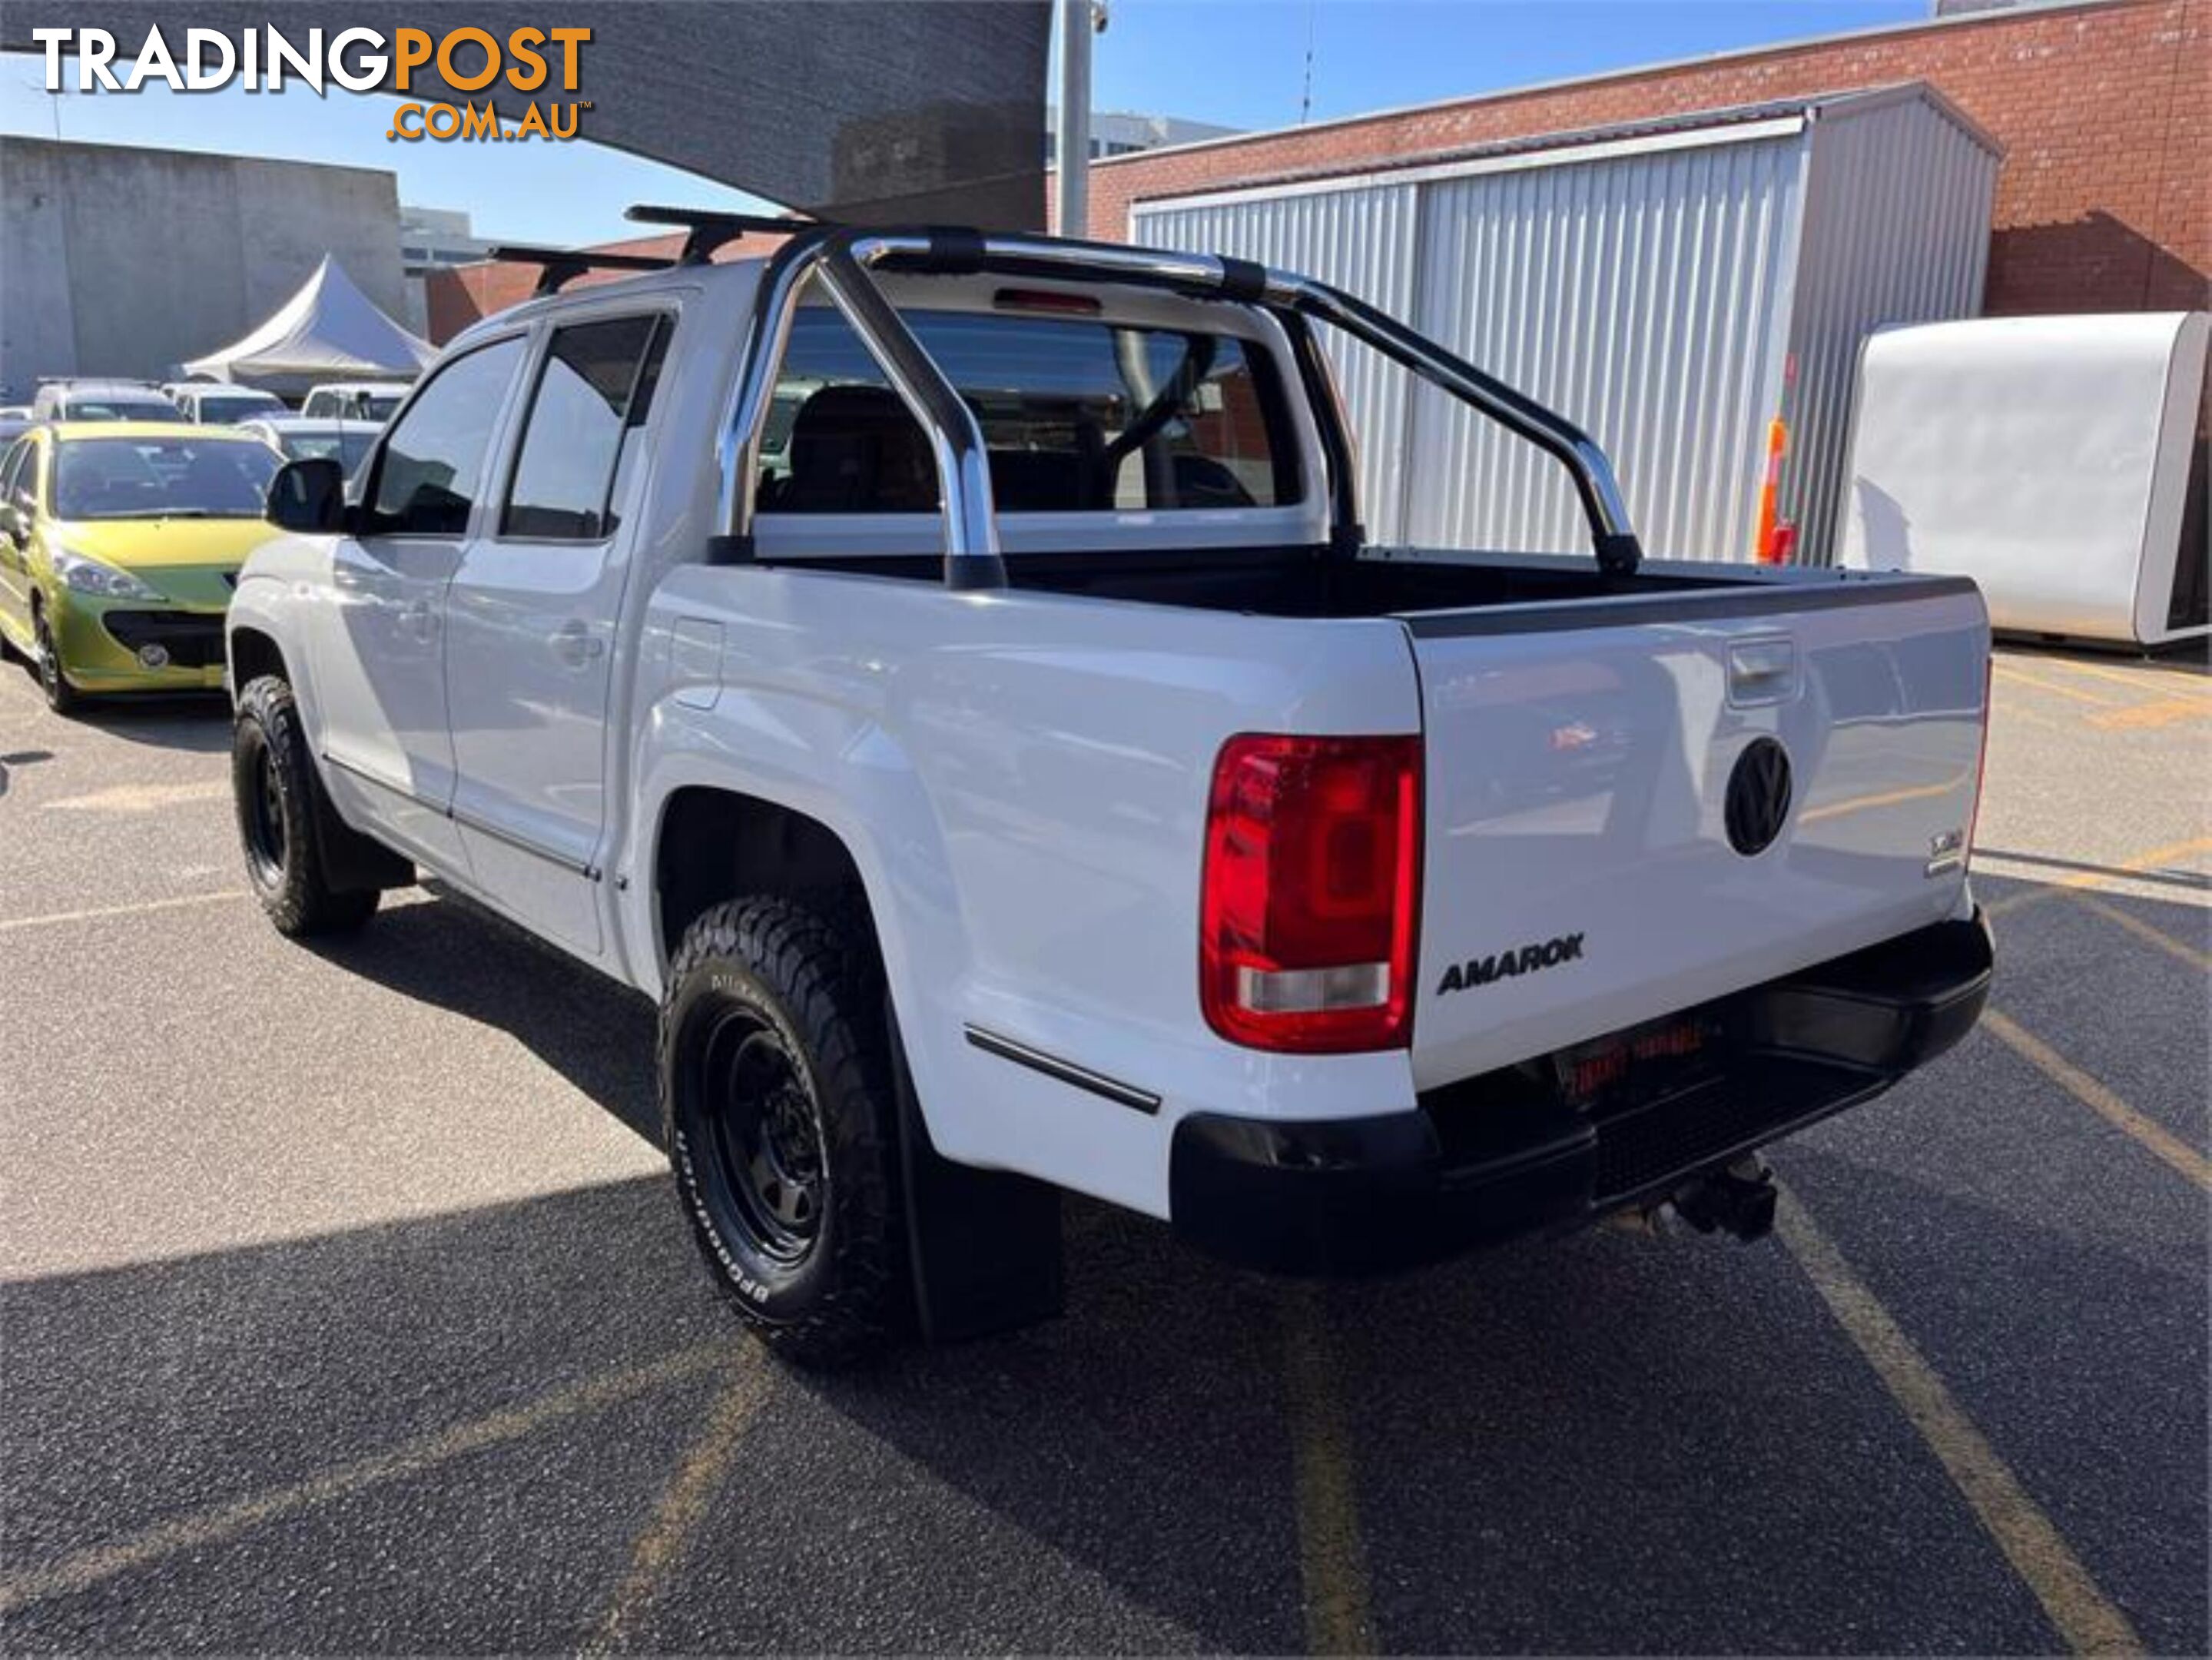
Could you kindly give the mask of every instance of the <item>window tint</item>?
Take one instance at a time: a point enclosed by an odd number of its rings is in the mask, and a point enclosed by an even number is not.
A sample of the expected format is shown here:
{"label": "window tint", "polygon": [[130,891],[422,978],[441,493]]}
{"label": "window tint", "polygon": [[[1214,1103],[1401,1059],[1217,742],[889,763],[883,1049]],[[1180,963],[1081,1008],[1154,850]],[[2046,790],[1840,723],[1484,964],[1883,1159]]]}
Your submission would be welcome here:
{"label": "window tint", "polygon": [[614,506],[657,381],[665,325],[658,314],[600,320],[555,331],[532,399],[500,531],[504,537],[591,541],[612,534],[619,520]]}
{"label": "window tint", "polygon": [[[1229,336],[1121,325],[1084,319],[915,311],[905,319],[975,410],[984,431],[998,508],[1008,512],[1192,509],[1284,505],[1299,499],[1294,445],[1270,356]],[[850,328],[834,309],[808,307],[796,319],[763,447],[757,504],[767,512],[922,512],[938,507],[936,473],[927,440]]]}
{"label": "window tint", "polygon": [[371,534],[463,535],[480,485],[492,431],[526,350],[524,341],[514,337],[481,349],[445,365],[391,433],[380,459],[368,528]]}

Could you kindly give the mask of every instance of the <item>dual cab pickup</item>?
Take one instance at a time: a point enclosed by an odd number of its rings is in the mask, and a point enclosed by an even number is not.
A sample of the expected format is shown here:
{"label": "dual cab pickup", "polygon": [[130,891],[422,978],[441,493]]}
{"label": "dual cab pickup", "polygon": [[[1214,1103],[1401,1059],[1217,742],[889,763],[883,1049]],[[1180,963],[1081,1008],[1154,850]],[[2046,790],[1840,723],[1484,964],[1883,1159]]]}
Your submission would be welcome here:
{"label": "dual cab pickup", "polygon": [[[1057,1307],[1062,1189],[1148,1213],[1223,1258],[1296,1273],[1380,1270],[1661,1203],[1752,1236],[1772,1206],[1756,1148],[1885,1088],[1972,1026],[1991,973],[1990,940],[1966,885],[1987,698],[1984,609],[1963,580],[1643,560],[1606,459],[1578,430],[1350,295],[1245,262],[1025,237],[799,226],[771,258],[672,267],[531,301],[453,342],[343,486],[332,463],[294,462],[271,486],[281,537],[252,556],[228,615],[239,819],[253,887],[287,933],[351,928],[419,870],[660,1003],[659,1096],[678,1193],[711,1270],[765,1341],[810,1362],[1018,1322]],[[1591,521],[1591,559],[1369,547],[1322,332],[1382,354],[1557,457]]]}

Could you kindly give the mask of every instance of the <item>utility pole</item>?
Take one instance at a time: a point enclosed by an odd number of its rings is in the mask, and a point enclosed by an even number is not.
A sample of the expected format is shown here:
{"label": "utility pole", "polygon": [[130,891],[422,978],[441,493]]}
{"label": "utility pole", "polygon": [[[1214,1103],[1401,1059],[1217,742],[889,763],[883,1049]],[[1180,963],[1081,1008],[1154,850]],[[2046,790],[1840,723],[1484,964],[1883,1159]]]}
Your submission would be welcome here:
{"label": "utility pole", "polygon": [[1088,234],[1088,172],[1091,117],[1092,34],[1105,27],[1105,9],[1091,0],[1060,0],[1059,15],[1061,75],[1057,143],[1057,204],[1054,228],[1060,234],[1081,237]]}

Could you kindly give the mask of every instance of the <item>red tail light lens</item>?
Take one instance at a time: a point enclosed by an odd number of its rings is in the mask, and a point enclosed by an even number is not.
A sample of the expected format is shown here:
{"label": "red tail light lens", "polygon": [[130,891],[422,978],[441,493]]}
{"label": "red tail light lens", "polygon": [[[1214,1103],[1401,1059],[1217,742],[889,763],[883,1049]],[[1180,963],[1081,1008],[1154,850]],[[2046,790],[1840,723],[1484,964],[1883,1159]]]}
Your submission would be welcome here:
{"label": "red tail light lens", "polygon": [[1419,737],[1297,737],[1244,734],[1229,739],[1218,757],[1212,784],[1201,890],[1200,1000],[1208,1024],[1224,1038],[1252,1047],[1288,1052],[1337,1053],[1403,1047],[1410,1039],[1419,883],[1420,746]]}

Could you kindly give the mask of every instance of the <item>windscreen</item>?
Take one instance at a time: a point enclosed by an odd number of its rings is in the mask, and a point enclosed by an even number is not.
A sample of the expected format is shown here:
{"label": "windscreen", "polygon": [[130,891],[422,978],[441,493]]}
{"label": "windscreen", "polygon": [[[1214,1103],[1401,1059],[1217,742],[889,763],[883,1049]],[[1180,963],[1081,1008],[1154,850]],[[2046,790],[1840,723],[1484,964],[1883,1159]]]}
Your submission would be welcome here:
{"label": "windscreen", "polygon": [[198,404],[199,417],[202,422],[211,424],[225,424],[283,412],[283,407],[280,401],[270,398],[239,396],[203,398]]}
{"label": "windscreen", "polygon": [[[1094,318],[914,311],[903,318],[975,412],[988,450],[996,506],[1001,512],[1210,509],[1285,506],[1299,499],[1295,442],[1269,354],[1231,335],[1121,325]],[[829,308],[808,307],[797,316],[763,440],[757,502],[763,513],[928,512],[939,505],[936,472],[928,441],[842,315]]]}
{"label": "windscreen", "polygon": [[125,421],[172,422],[179,419],[176,407],[163,400],[100,397],[69,399],[63,417],[71,421]]}
{"label": "windscreen", "polygon": [[334,431],[324,433],[283,432],[279,440],[288,457],[294,459],[330,459],[337,460],[349,477],[368,453],[373,435],[369,429],[357,431]]}
{"label": "windscreen", "polygon": [[174,517],[258,518],[263,513],[267,484],[282,460],[263,444],[240,439],[100,438],[70,441],[57,447],[53,483],[55,515],[65,520]]}

